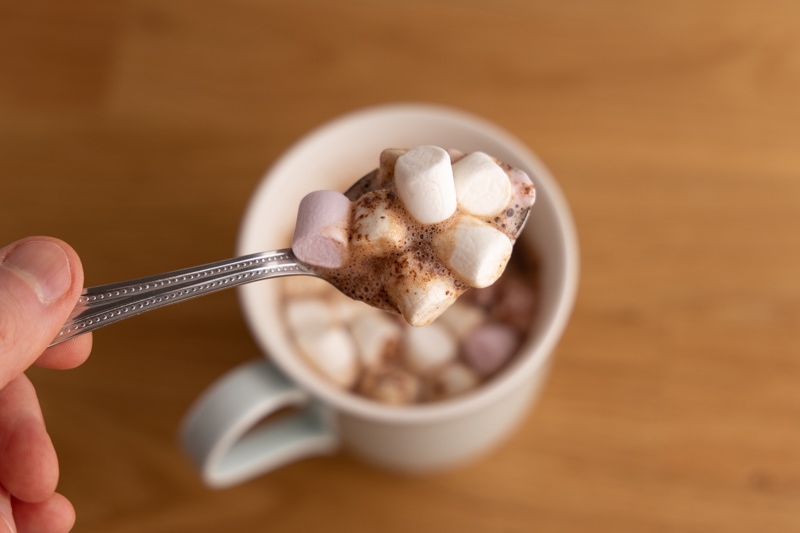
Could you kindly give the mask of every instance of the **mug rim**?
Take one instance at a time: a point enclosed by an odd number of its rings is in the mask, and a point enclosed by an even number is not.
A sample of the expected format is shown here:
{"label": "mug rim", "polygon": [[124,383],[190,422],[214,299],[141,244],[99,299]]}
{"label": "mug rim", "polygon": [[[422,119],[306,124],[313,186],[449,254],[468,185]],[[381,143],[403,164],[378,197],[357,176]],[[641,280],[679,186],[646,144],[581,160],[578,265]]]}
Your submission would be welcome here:
{"label": "mug rim", "polygon": [[[577,236],[570,209],[560,188],[546,167],[528,147],[515,137],[492,122],[466,111],[437,104],[407,102],[376,105],[348,112],[322,124],[297,140],[264,174],[250,199],[240,225],[237,251],[240,255],[257,251],[252,244],[254,219],[276,179],[293,161],[307,153],[309,147],[342,130],[354,127],[360,123],[384,120],[388,122],[414,116],[451,123],[457,127],[487,136],[507,147],[512,157],[496,155],[513,165],[533,170],[537,187],[537,201],[544,192],[553,206],[560,240],[563,246],[565,270],[555,309],[543,333],[527,340],[518,350],[530,353],[516,361],[513,371],[502,372],[473,391],[453,398],[408,406],[394,406],[379,403],[338,387],[319,376],[303,362],[286,360],[270,346],[270,340],[256,322],[257,292],[249,285],[240,286],[238,293],[244,316],[252,334],[262,351],[262,356],[271,360],[300,387],[336,410],[352,416],[394,424],[411,424],[434,423],[457,418],[490,404],[517,389],[548,361],[566,326],[577,294],[579,255]],[[301,359],[292,353],[295,360]]]}

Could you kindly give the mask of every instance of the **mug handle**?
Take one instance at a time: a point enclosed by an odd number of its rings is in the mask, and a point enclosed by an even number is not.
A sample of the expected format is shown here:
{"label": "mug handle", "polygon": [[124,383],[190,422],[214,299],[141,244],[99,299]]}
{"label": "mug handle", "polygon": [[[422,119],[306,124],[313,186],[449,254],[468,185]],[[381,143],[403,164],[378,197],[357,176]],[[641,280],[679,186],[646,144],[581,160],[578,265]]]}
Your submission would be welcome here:
{"label": "mug handle", "polygon": [[[334,416],[330,408],[310,396],[291,382],[272,364],[263,358],[244,363],[225,374],[208,388],[195,402],[184,417],[181,430],[181,443],[186,453],[199,469],[206,484],[214,488],[223,488],[237,484],[306,457],[333,453],[339,446]],[[283,414],[272,420],[264,420],[284,408],[295,408],[295,412]]]}

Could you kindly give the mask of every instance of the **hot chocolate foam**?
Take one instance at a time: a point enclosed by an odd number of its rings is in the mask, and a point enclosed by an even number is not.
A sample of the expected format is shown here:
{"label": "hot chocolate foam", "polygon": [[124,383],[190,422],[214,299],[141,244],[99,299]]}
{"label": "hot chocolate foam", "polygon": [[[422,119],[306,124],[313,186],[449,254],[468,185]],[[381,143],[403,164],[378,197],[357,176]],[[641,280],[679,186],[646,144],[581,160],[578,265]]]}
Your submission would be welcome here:
{"label": "hot chocolate foam", "polygon": [[[412,149],[386,149],[381,154],[380,167],[348,194],[352,206],[347,213],[305,202],[310,208],[300,208],[292,247],[298,258],[348,296],[380,309],[401,314],[411,325],[420,326],[430,323],[470,287],[485,287],[499,278],[509,259],[512,246],[535,199],[534,185],[525,173],[480,152],[467,155],[457,151],[425,146]],[[318,260],[320,244],[328,236],[336,241],[325,250],[336,250],[341,255],[333,259],[327,252],[324,261]],[[346,246],[342,246],[341,228],[347,228]],[[334,199],[330,203],[340,205],[340,200]]]}

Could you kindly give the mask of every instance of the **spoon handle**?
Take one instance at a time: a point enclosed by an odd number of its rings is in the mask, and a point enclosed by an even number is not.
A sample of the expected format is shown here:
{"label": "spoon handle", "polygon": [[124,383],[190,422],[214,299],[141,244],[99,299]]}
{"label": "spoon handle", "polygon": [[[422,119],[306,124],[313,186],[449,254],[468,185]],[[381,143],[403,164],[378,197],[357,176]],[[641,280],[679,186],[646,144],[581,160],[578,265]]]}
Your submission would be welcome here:
{"label": "spoon handle", "polygon": [[58,344],[74,337],[147,311],[242,284],[265,279],[293,275],[315,275],[296,259],[289,248],[252,254],[139,279],[85,288],[69,318],[50,345]]}

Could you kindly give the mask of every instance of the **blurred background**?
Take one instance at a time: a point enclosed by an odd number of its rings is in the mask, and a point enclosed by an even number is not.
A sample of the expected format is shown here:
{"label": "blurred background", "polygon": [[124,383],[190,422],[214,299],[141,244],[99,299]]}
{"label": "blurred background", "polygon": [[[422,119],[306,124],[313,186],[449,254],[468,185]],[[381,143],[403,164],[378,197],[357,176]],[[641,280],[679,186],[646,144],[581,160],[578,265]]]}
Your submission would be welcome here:
{"label": "blurred background", "polygon": [[572,206],[581,242],[582,268],[578,301],[541,401],[512,438],[489,456],[455,471],[419,478],[380,472],[344,454],[299,463],[225,492],[205,489],[177,445],[177,425],[194,398],[220,374],[259,353],[242,322],[234,290],[168,308],[98,331],[90,362],[71,372],[31,370],[62,465],[60,489],[78,508],[77,532],[333,531],[744,532],[800,531],[800,99],[800,4],[787,0],[637,2],[618,0],[370,1],[148,0],[0,1],[0,243],[35,234],[55,235],[70,242],[82,256],[89,285],[128,279],[232,256],[241,214],[264,171],[297,139],[325,121],[364,106],[402,100],[446,104],[478,114],[502,126],[528,144],[552,170]]}

